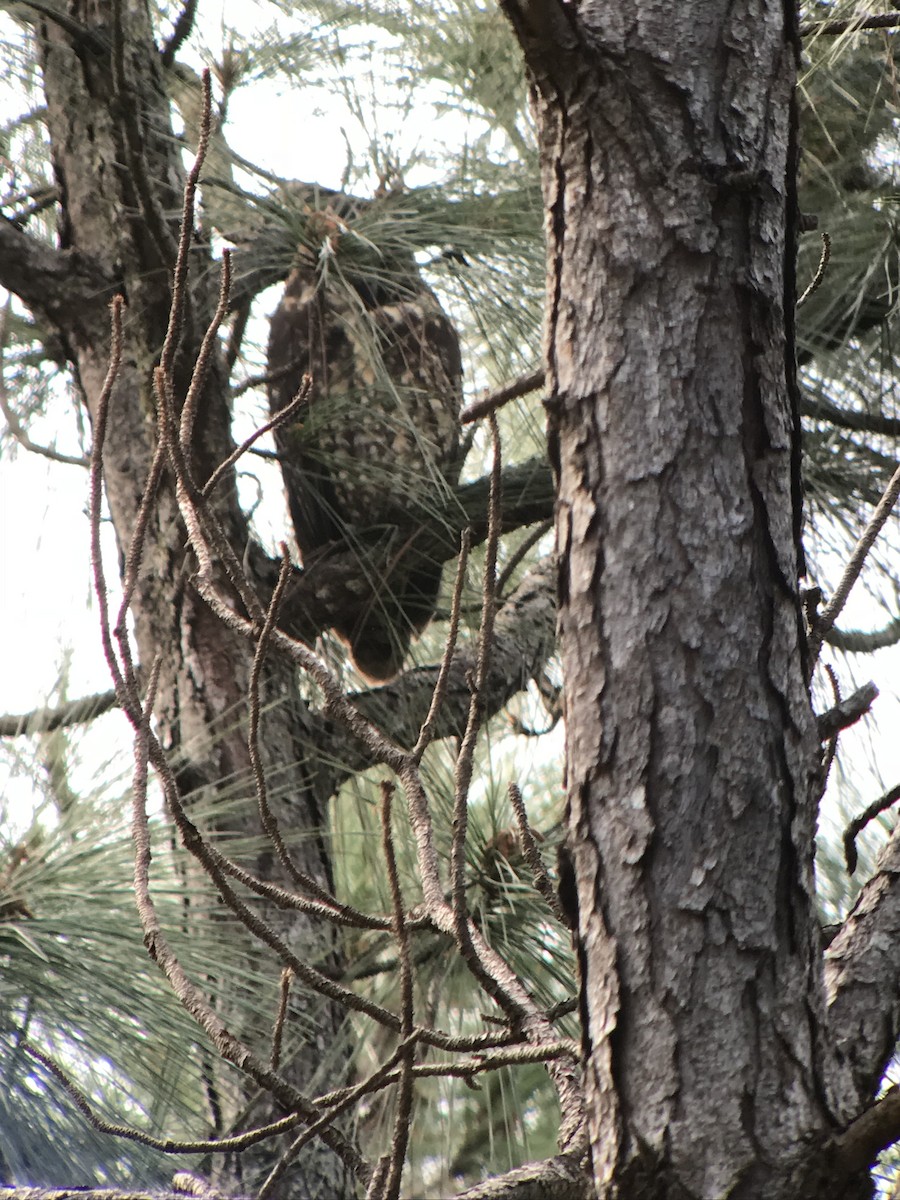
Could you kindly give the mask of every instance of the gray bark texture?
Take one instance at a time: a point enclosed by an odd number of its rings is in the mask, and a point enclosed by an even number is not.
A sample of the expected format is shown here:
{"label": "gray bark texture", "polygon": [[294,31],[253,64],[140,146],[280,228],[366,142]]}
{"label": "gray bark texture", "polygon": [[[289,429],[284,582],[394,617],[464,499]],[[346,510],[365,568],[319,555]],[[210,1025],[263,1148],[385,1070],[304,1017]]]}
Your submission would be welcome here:
{"label": "gray bark texture", "polygon": [[[120,548],[129,546],[155,444],[156,429],[150,378],[166,334],[184,176],[146,6],[139,0],[117,6],[102,0],[85,0],[70,6],[69,14],[84,31],[80,36],[48,19],[37,31],[54,166],[61,193],[60,239],[63,252],[82,268],[58,279],[69,294],[52,300],[46,272],[22,282],[18,294],[57,327],[65,342],[84,403],[92,420],[109,361],[109,296],[116,291],[126,297],[125,360],[112,398],[104,458],[106,493]],[[170,485],[163,481],[145,541],[144,560],[134,606],[137,648],[144,663],[163,656],[156,716],[161,743],[178,767],[181,792],[197,796],[227,780],[245,779],[248,796],[246,821],[231,816],[232,828],[254,827],[253,788],[243,715],[253,651],[224,628],[190,586],[184,533]],[[281,795],[293,797],[287,815],[293,826],[319,832],[298,850],[302,867],[325,887],[331,882],[324,842],[324,799],[301,748],[303,715],[294,673],[274,658],[264,669],[261,702],[269,705],[262,751],[268,770],[278,773]],[[285,1072],[301,1090],[330,1062],[326,1087],[344,1083],[345,1054],[334,1053],[345,1017],[340,1008],[317,996],[302,996],[309,1028],[315,1030]],[[216,356],[198,414],[194,444],[196,473],[201,483],[232,449],[225,364]],[[177,400],[183,400],[193,362],[215,304],[218,285],[207,247],[201,241],[193,256],[193,283],[175,371]],[[341,1196],[349,1189],[342,1161],[316,1142],[294,1179],[292,1196]],[[336,965],[333,930],[296,914],[287,919],[273,908],[264,917],[312,962]],[[234,1077],[211,1080],[211,1125],[224,1130],[248,1097]],[[218,514],[232,544],[242,553],[249,539],[231,475],[218,492]],[[272,1160],[272,1146],[231,1161],[245,1187]],[[248,1044],[264,1048],[271,1016],[260,1013],[261,1027],[234,1029]],[[239,1019],[227,1003],[228,980],[209,985],[227,1023]],[[246,865],[271,878],[274,865],[262,860]],[[248,941],[248,965],[259,954]],[[281,968],[272,960],[273,980]]]}
{"label": "gray bark texture", "polygon": [[[123,560],[136,525],[158,434],[151,376],[166,339],[185,181],[179,142],[172,127],[166,57],[154,43],[149,7],[141,0],[74,0],[59,19],[39,6],[32,25],[46,100],[46,121],[59,193],[59,249],[53,249],[0,216],[0,283],[20,297],[66,352],[80,401],[94,423],[110,358],[110,299],[125,297],[124,357],[112,397],[103,457],[106,498]],[[164,472],[144,540],[141,569],[132,605],[137,653],[145,667],[161,662],[154,725],[186,800],[220,795],[231,800],[218,832],[257,835],[260,829],[245,718],[254,647],[215,617],[190,582],[195,569],[171,482]],[[301,697],[295,668],[271,654],[261,668],[259,749],[278,820],[290,836],[294,862],[318,887],[333,890],[327,831],[327,800],[348,776],[369,763],[362,747]],[[252,1080],[210,1062],[210,1136],[226,1135],[239,1112],[257,1125],[302,1106],[289,1097],[332,1091],[346,1084],[350,1038],[346,1010],[322,996],[296,985],[287,1037],[293,1039],[278,1072],[286,1087],[267,1099]],[[543,667],[553,645],[552,585],[546,571],[526,576],[499,613],[494,663],[484,694],[485,710],[493,713]],[[282,615],[284,629],[312,644],[346,604],[357,604],[362,566],[345,555],[323,560],[291,580]],[[349,1137],[330,1126],[299,1155],[276,1195],[323,1200],[355,1195],[366,1170]],[[173,373],[175,409],[184,401],[197,353],[218,299],[218,270],[201,232],[190,251],[189,293]],[[192,443],[194,476],[200,486],[233,449],[227,363],[216,349],[197,411]],[[344,972],[335,926],[257,897],[254,911],[297,959],[336,979]],[[377,716],[389,736],[414,741],[429,706],[438,669],[420,668],[360,698],[359,707]],[[214,506],[227,539],[264,604],[270,598],[278,565],[252,544],[231,471],[215,492]],[[269,1055],[275,1009],[231,1002],[237,983],[224,977],[198,981],[225,1024],[262,1061]],[[487,481],[461,486],[452,514],[424,540],[439,562],[458,553],[460,529],[470,523],[474,540],[484,540]],[[552,479],[544,463],[511,470],[505,529],[544,518],[552,507]],[[293,1135],[212,1164],[213,1179],[227,1189],[247,1194],[259,1186]],[[463,732],[469,704],[473,655],[460,647],[448,684],[439,735]],[[282,963],[248,934],[244,960],[249,973],[270,972],[274,999]],[[270,847],[242,865],[261,879],[290,886]],[[233,803],[236,786],[247,790],[244,811]]]}
{"label": "gray bark texture", "polygon": [[558,476],[559,628],[565,675],[570,848],[577,880],[586,1080],[594,1182],[598,1197],[702,1200],[866,1196],[873,1190],[859,1159],[837,1156],[830,1138],[871,1103],[897,1035],[897,952],[888,896],[896,885],[889,869],[838,943],[854,963],[834,964],[828,1014],[812,873],[820,758],[807,683],[806,640],[799,607],[798,427],[793,384],[794,159],[792,101],[798,54],[792,5],[726,6],[711,0],[690,3],[505,0],[531,73],[540,140],[548,248],[546,355],[551,458]]}

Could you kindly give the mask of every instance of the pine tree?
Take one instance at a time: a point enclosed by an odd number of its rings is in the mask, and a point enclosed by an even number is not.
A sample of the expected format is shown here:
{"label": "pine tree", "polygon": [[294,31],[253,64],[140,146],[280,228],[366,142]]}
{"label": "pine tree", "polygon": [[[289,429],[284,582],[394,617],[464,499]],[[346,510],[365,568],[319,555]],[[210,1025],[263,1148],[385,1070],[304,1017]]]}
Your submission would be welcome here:
{"label": "pine tree", "polygon": [[[543,204],[557,198],[548,170],[560,157],[554,104],[531,20],[564,9],[507,3],[506,15],[469,3],[354,6],[325,3],[273,16],[270,30],[228,31],[215,49],[194,14],[95,1],[60,10],[18,4],[6,49],[24,102],[4,132],[10,170],[0,229],[0,282],[13,296],[4,323],[4,402],[9,448],[38,438],[47,418],[73,429],[80,413],[96,439],[110,354],[109,300],[123,295],[122,357],[111,393],[102,462],[109,510],[131,595],[142,689],[158,656],[155,725],[186,820],[250,875],[334,908],[333,896],[350,905],[346,926],[322,921],[263,887],[252,901],[270,945],[253,938],[171,833],[172,808],[151,825],[162,926],[209,1006],[263,1064],[243,1075],[222,1064],[215,1028],[198,1029],[142,955],[135,916],[105,890],[127,877],[128,843],[114,797],[68,793],[63,767],[33,828],[7,845],[1,884],[10,991],[7,1078],[37,1098],[45,1141],[66,1148],[53,1162],[27,1141],[24,1121],[2,1151],[7,1180],[64,1183],[67,1162],[96,1183],[163,1182],[173,1169],[165,1155],[86,1131],[49,1064],[60,1063],[108,1119],[184,1140],[226,1136],[298,1109],[295,1093],[322,1096],[376,1072],[397,1046],[397,1031],[297,976],[301,965],[398,1015],[410,1001],[395,930],[360,925],[355,915],[392,912],[380,826],[385,768],[345,732],[326,680],[271,651],[256,663],[253,643],[213,614],[197,589],[172,462],[156,482],[138,567],[127,557],[152,468],[161,385],[177,414],[197,379],[191,474],[201,488],[243,435],[265,419],[266,325],[276,286],[302,261],[346,304],[415,275],[436,294],[460,336],[468,395],[520,378],[519,396],[498,411],[503,452],[499,603],[482,595],[481,568],[490,556],[490,438],[463,428],[459,470],[413,504],[409,527],[378,538],[365,531],[284,575],[279,627],[320,654],[362,714],[399,745],[414,744],[439,674],[463,529],[472,530],[460,635],[433,743],[421,761],[441,862],[466,865],[465,892],[474,924],[544,1012],[574,999],[569,932],[534,886],[527,831],[519,828],[506,785],[519,781],[546,861],[561,837],[560,781],[539,749],[530,772],[521,764],[527,738],[509,739],[509,712],[522,730],[559,719],[559,676],[553,653],[553,573],[547,561],[554,482],[576,435],[564,415],[585,378],[563,358],[608,301],[579,293],[594,268],[583,261],[560,293],[595,315],[573,335],[556,308],[547,387],[542,384]],[[892,337],[896,263],[891,171],[894,130],[890,55],[876,33],[834,36],[810,34],[801,76],[800,224],[831,235],[830,264],[797,313],[809,568],[827,591],[835,560],[893,472]],[[582,1194],[568,1044],[546,1069],[527,1059],[488,1075],[478,1094],[447,1078],[418,1081],[407,1194],[437,1194],[538,1158],[550,1164],[528,1186]],[[316,96],[339,96],[371,139],[362,157],[350,146],[343,180],[294,179],[260,170],[230,147],[229,114],[267,80],[289,81],[299,138]],[[289,1196],[356,1195],[360,1158],[388,1162],[378,1195],[397,1194],[399,1129],[406,1123],[402,1085],[360,1101],[303,1150],[280,1185]],[[409,552],[445,572],[435,618],[416,641],[398,679],[373,690],[356,676],[335,630],[363,603],[405,610],[380,587],[404,585],[390,564]],[[465,1058],[493,1028],[479,1016],[489,1005],[445,927],[413,934],[415,1019],[467,1038]],[[280,567],[231,469],[211,492],[210,513],[265,610]],[[203,131],[201,60],[212,69],[215,98],[181,314],[171,322],[186,167]],[[258,1187],[301,1126],[230,1157],[189,1157],[197,1171],[247,1191]],[[615,1171],[647,1172],[643,1124],[610,1141],[600,1085],[589,1095],[598,1188],[606,1151]],[[717,192],[739,223],[772,180],[729,164],[694,177],[681,200]],[[421,829],[394,797],[398,877],[408,911],[430,902],[416,851]],[[464,844],[458,840],[472,680],[483,730]],[[202,379],[194,367],[219,297],[221,245],[235,248],[227,311]],[[513,984],[487,983],[514,1040],[543,1043]],[[847,1124],[872,1097],[895,1031],[887,1022],[862,1082],[834,1119]],[[428,105],[456,144],[410,152],[397,133]],[[551,206],[548,229],[562,263],[589,218]],[[770,360],[792,316],[781,300],[747,341]],[[279,490],[275,452],[263,441],[241,460],[269,494]],[[646,237],[638,245],[648,288],[686,284],[682,272],[655,262]],[[587,719],[563,609],[571,730]],[[252,607],[218,558],[208,583],[243,617]],[[277,1090],[264,1074],[276,1012],[287,995]],[[800,289],[815,276],[822,243],[813,229],[800,233]],[[259,780],[285,839],[282,859],[259,828]],[[792,546],[800,493],[766,495]],[[490,665],[479,675],[478,628],[497,608]],[[845,1187],[804,1173],[799,1158],[785,1188]],[[639,1194],[675,1195],[676,1183],[661,1166]],[[643,466],[665,426],[641,414]],[[817,1117],[804,1127],[812,1143],[831,1152],[830,1125]],[[791,724],[815,743],[800,687]],[[832,646],[865,649],[865,635],[830,629]],[[591,876],[582,841],[575,860],[584,904]],[[301,960],[286,985],[276,938]],[[397,1062],[424,1066],[443,1054],[421,1047]],[[596,532],[579,529],[560,549],[570,556]],[[546,455],[541,398],[550,401],[552,454]],[[873,587],[893,585],[889,558],[882,554]],[[373,374],[390,360],[372,334]],[[587,959],[589,1005],[596,1004],[596,965]],[[261,731],[247,741],[247,696]],[[578,1033],[564,1012],[559,1040]],[[873,640],[896,641],[895,620]],[[804,18],[841,17],[831,5]],[[788,113],[784,88],[771,119]],[[654,397],[645,371],[641,404]],[[631,95],[624,74],[612,94]]]}

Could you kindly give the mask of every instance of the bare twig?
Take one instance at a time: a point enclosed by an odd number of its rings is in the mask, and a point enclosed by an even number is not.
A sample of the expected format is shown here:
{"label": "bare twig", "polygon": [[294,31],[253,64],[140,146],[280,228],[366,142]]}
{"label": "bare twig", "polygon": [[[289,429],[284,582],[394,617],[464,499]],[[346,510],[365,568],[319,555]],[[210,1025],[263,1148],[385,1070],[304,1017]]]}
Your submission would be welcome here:
{"label": "bare twig", "polygon": [[843,842],[848,873],[852,875],[855,871],[858,861],[858,855],[856,847],[856,839],[865,826],[883,812],[890,808],[900,800],[900,785],[896,785],[872,803],[858,816],[849,823],[843,835]]}
{"label": "bare twig", "polygon": [[231,398],[234,400],[248,391],[277,381],[295,372],[304,360],[302,357],[298,356],[285,365],[274,370],[247,377],[231,389]]}
{"label": "bare twig", "polygon": [[470,533],[467,528],[462,534],[449,620],[449,626],[442,658],[429,709],[420,729],[418,738],[412,752],[415,759],[421,761],[422,756],[435,735],[435,723],[443,703],[457,641],[461,607],[461,600],[470,549]]}
{"label": "bare twig", "polygon": [[203,164],[209,145],[211,130],[211,77],[209,69],[205,68],[202,73],[202,106],[197,148],[194,161],[185,183],[179,240],[174,272],[169,320],[159,364],[165,377],[171,374],[179,341],[183,332],[185,307],[187,299],[187,282],[189,250],[193,234],[196,193]]}
{"label": "bare twig", "polygon": [[486,394],[463,409],[460,415],[460,424],[470,423],[489,415],[510,401],[526,395],[542,387],[545,381],[545,372],[543,368],[521,376],[500,388]]}
{"label": "bare twig", "polygon": [[146,532],[156,499],[165,463],[165,448],[161,439],[157,444],[145,484],[124,565],[122,597],[114,630],[120,649],[129,655],[128,662],[129,672],[136,675],[136,668],[130,657],[130,643],[127,628],[127,617],[138,582],[146,537]]}
{"label": "bare twig", "polygon": [[554,521],[552,517],[542,522],[526,536],[510,557],[497,579],[496,592],[498,596],[503,596],[506,587],[518,567],[529,552],[541,538],[553,529]]}
{"label": "bare twig", "polygon": [[280,981],[278,1010],[273,1028],[272,1047],[270,1058],[270,1067],[274,1072],[279,1067],[284,1026],[287,1015],[293,972],[289,966],[282,969]]}
{"label": "bare twig", "polygon": [[179,434],[182,449],[190,467],[190,452],[197,409],[208,375],[213,353],[217,343],[219,329],[227,314],[231,288],[231,251],[226,248],[222,253],[220,291],[217,307],[206,331],[195,361],[188,390],[182,407]]}
{"label": "bare twig", "polygon": [[[347,1091],[344,1097],[305,1129],[284,1153],[265,1181],[257,1194],[256,1200],[267,1200],[291,1163],[303,1147],[315,1136],[326,1130],[342,1112],[353,1106],[361,1097],[379,1090],[383,1085],[383,1081],[393,1070],[399,1058],[407,1050],[407,1040],[404,1040],[386,1062],[367,1079]],[[415,1037],[409,1039],[409,1045],[414,1045]]]}
{"label": "bare twig", "polygon": [[519,830],[523,854],[533,874],[535,886],[561,924],[567,924],[554,886],[545,867],[529,821],[520,789],[516,783],[512,782],[508,786],[508,792]]}
{"label": "bare twig", "polygon": [[273,418],[258,428],[241,443],[215,470],[202,489],[202,495],[207,498],[215,488],[222,477],[244,454],[248,452],[257,440],[267,433],[278,428],[293,417],[307,402],[312,383],[311,376],[304,375],[297,393],[286,407],[279,411]]}
{"label": "bare twig", "polygon": [[289,1131],[304,1119],[300,1114],[292,1114],[279,1120],[235,1136],[215,1139],[184,1140],[155,1137],[132,1127],[106,1121],[95,1113],[86,1095],[69,1077],[55,1061],[26,1039],[21,1039],[18,1044],[22,1050],[45,1067],[61,1085],[74,1104],[94,1129],[102,1133],[150,1147],[171,1154],[189,1154],[239,1151]]}
{"label": "bare twig", "polygon": [[265,771],[259,747],[260,705],[260,682],[263,665],[292,567],[286,546],[282,544],[282,559],[278,578],[258,641],[250,674],[248,703],[249,709],[248,752],[256,786],[257,800],[261,823],[283,867],[294,883],[322,902],[329,905],[333,903],[332,897],[308,874],[297,867],[282,838],[278,821],[269,804]]}
{"label": "bare twig", "polygon": [[123,346],[122,327],[123,297],[117,294],[111,304],[112,333],[109,368],[97,402],[94,418],[90,489],[91,558],[94,588],[97,597],[101,637],[108,668],[112,677],[118,702],[135,726],[140,723],[140,705],[134,679],[123,674],[113,644],[110,627],[107,590],[102,557],[100,534],[102,515],[102,489],[103,455],[110,400],[121,365]]}
{"label": "bare twig", "polygon": [[861,572],[867,556],[888,518],[900,494],[900,466],[898,466],[882,496],[866,528],[856,544],[833,596],[819,616],[810,638],[810,657],[812,662],[816,661],[824,638],[835,623],[847,600],[851,591]]}
{"label": "bare twig", "polygon": [[455,932],[461,951],[481,982],[482,968],[471,948],[466,897],[466,848],[468,817],[468,798],[474,763],[474,751],[483,720],[483,705],[482,694],[487,674],[495,619],[496,567],[502,505],[501,480],[502,461],[498,426],[495,414],[490,413],[489,418],[493,450],[489,512],[489,529],[483,574],[482,611],[475,673],[470,685],[471,695],[466,729],[461,743],[456,765],[454,808],[450,871],[450,887],[456,928]]}
{"label": "bare twig", "polygon": [[392,928],[397,945],[400,965],[401,1019],[401,1034],[405,1048],[400,1061],[390,1158],[379,1200],[398,1200],[402,1175],[409,1139],[413,1098],[413,1083],[414,1043],[412,1036],[414,1025],[413,974],[402,892],[399,880],[391,824],[391,814],[394,785],[386,781],[381,784],[383,849],[392,899]]}
{"label": "bare twig", "polygon": [[800,308],[822,284],[830,260],[831,250],[831,236],[826,232],[821,232],[822,250],[820,260],[815,275],[796,303],[796,307]]}
{"label": "bare twig", "polygon": [[846,19],[808,23],[800,27],[799,33],[801,37],[824,36],[837,36],[850,32],[897,28],[900,24],[900,12],[895,11],[882,14],[873,14],[866,16],[857,16]]}
{"label": "bare twig", "polygon": [[[822,767],[821,791],[824,794],[830,772],[836,753],[840,731],[836,729],[828,741]],[[842,699],[837,675],[831,664],[825,664],[825,670],[831,685],[835,707],[839,707]]]}
{"label": "bare twig", "polygon": [[844,699],[840,699],[836,705],[817,717],[817,728],[820,741],[829,741],[842,730],[851,726],[869,711],[879,693],[875,684],[869,681]]}

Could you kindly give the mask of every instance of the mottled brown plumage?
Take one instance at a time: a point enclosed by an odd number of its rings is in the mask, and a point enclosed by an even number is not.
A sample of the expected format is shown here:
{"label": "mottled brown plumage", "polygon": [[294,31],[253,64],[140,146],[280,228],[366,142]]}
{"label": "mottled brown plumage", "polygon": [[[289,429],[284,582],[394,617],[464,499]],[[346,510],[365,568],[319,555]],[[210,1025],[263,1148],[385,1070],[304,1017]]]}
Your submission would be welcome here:
{"label": "mottled brown plumage", "polygon": [[[274,415],[295,396],[304,372],[314,379],[309,401],[297,421],[277,431],[276,439],[296,541],[306,564],[328,546],[359,550],[362,571],[371,571],[372,560],[388,563],[378,578],[363,579],[358,610],[351,620],[335,620],[335,630],[349,645],[357,667],[376,681],[389,678],[399,670],[413,633],[422,629],[433,613],[442,567],[415,556],[416,521],[410,511],[429,507],[458,478],[458,415],[461,397],[461,363],[457,335],[432,292],[423,283],[411,258],[405,270],[372,278],[333,274],[327,278],[302,261],[289,275],[282,300],[271,319],[268,352],[268,372],[285,371],[269,385],[269,406]],[[387,553],[365,556],[376,545]]]}

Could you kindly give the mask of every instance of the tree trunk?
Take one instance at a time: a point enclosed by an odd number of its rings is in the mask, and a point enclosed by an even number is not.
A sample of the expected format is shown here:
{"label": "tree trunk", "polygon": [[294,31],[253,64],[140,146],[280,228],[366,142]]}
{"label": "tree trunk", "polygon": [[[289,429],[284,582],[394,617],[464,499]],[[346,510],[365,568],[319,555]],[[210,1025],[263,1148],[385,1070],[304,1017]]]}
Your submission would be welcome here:
{"label": "tree trunk", "polygon": [[[103,463],[107,497],[120,549],[128,550],[157,436],[150,378],[166,335],[184,176],[147,9],[142,0],[115,5],[105,0],[79,0],[67,9],[73,29],[48,21],[40,32],[41,60],[54,165],[61,191],[61,241],[74,267],[88,272],[95,285],[78,296],[76,271],[61,281],[69,290],[53,310],[48,295],[22,296],[54,319],[67,345],[79,390],[92,421],[108,363],[110,335],[107,301],[114,291],[127,297],[125,360],[112,399]],[[220,624],[188,583],[193,566],[185,560],[185,533],[169,483],[164,479],[148,530],[140,579],[133,606],[140,662],[149,664],[162,654],[162,674],[155,713],[160,740],[177,768],[181,791],[194,797],[237,784],[247,794],[242,816],[231,805],[226,823],[235,832],[259,832],[246,734],[246,699],[254,650]],[[324,887],[332,887],[325,835],[325,800],[303,747],[305,711],[291,667],[273,659],[265,667],[261,687],[262,757],[282,799],[282,818],[292,833],[307,833],[294,851],[301,867]],[[302,1007],[304,1039],[284,1073],[298,1089],[328,1090],[346,1082],[346,1051],[340,1048],[344,1011],[319,996],[305,994],[297,1000]],[[194,429],[195,472],[201,484],[232,449],[227,373],[216,355]],[[219,279],[203,240],[192,254],[190,296],[175,371],[178,402],[183,400],[202,335],[215,307]],[[228,997],[235,980],[208,981],[226,1022],[265,1060],[274,1019],[280,962],[261,963],[259,947],[247,943],[247,968],[271,973],[271,1011],[258,1011],[254,1022]],[[317,1140],[284,1185],[292,1197],[336,1197],[353,1192],[340,1161]],[[262,906],[261,914],[308,962],[335,966],[337,947],[331,925]],[[211,1129],[223,1133],[257,1087],[234,1085],[234,1073],[211,1083]],[[237,556],[244,558],[250,536],[230,474],[218,491],[218,513]],[[265,1175],[282,1147],[269,1142],[231,1164],[244,1190]],[[246,865],[265,878],[278,877],[270,854]],[[255,1106],[253,1120],[265,1121],[265,1106]]]}
{"label": "tree trunk", "polygon": [[867,1179],[801,1183],[809,1150],[858,1109],[860,1096],[842,1081],[824,1039],[821,949],[814,909],[812,866],[819,760],[805,670],[805,638],[798,597],[798,426],[793,404],[793,95],[797,38],[782,4],[747,11],[705,0],[674,7],[650,1],[575,4],[507,3],[532,74],[541,148],[548,238],[547,356],[550,453],[558,476],[559,622],[566,683],[570,844],[577,879],[587,1095],[595,1186],[599,1197],[759,1198],[868,1194]]}

